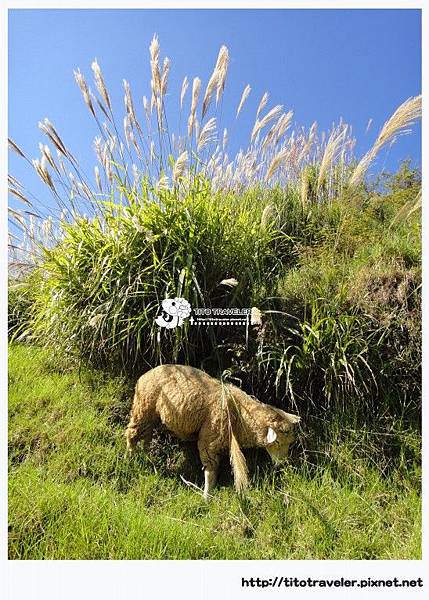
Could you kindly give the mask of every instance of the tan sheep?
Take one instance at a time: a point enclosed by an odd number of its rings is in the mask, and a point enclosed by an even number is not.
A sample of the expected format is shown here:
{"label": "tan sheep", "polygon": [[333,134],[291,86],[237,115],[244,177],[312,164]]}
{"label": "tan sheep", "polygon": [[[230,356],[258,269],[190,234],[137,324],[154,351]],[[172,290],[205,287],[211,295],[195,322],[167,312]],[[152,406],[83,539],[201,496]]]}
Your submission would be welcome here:
{"label": "tan sheep", "polygon": [[254,399],[234,385],[224,383],[193,367],[178,365],[162,365],[151,370],[142,376],[137,383],[128,426],[126,431],[127,449],[131,453],[141,438],[146,448],[152,439],[153,429],[158,423],[162,423],[181,440],[198,440],[198,447],[205,474],[204,497],[207,499],[216,482],[220,452],[229,449],[236,490],[241,493],[249,483],[246,461],[239,447],[264,447],[276,463],[287,456],[289,446],[294,440],[294,428],[301,418]]}

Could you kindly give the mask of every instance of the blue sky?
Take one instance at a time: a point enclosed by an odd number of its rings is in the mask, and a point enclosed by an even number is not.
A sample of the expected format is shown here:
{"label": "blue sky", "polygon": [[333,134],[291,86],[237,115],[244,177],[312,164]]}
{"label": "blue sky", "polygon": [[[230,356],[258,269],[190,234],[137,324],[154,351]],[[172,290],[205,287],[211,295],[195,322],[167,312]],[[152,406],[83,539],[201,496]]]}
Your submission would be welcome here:
{"label": "blue sky", "polygon": [[[129,81],[139,110],[143,94],[149,96],[150,73],[148,48],[154,32],[159,35],[162,55],[171,58],[169,90],[170,127],[174,132],[181,84],[184,76],[202,78],[203,89],[212,71],[220,45],[226,44],[230,52],[230,67],[222,108],[223,125],[228,127],[233,148],[246,147],[258,103],[264,91],[270,92],[270,106],[280,103],[287,109],[293,108],[295,123],[309,127],[315,119],[322,130],[342,118],[351,125],[358,141],[356,151],[358,157],[371,146],[381,126],[402,101],[421,92],[421,19],[419,10],[263,10],[61,10],[9,10],[9,134],[32,159],[39,156],[38,143],[44,139],[36,124],[46,116],[52,121],[71,150],[90,172],[95,164],[92,141],[97,132],[73,78],[73,69],[79,67],[91,81],[91,62],[96,56],[102,69],[121,123],[124,112],[122,78]],[[371,167],[376,171],[381,165],[394,170],[403,158],[410,157],[414,164],[420,165],[421,142],[419,125],[412,135],[403,137]],[[44,188],[16,156],[10,155],[10,171],[33,191],[46,194]],[[238,121],[233,118],[244,86],[249,83],[253,89]],[[365,130],[370,117],[374,122],[366,135]]]}

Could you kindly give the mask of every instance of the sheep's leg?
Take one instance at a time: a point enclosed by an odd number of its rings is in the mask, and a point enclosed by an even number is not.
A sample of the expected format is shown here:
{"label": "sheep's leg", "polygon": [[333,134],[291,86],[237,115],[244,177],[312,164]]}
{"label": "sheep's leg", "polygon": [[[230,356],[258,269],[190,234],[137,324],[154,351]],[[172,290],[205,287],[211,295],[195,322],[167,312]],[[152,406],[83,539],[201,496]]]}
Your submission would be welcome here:
{"label": "sheep's leg", "polygon": [[204,490],[204,496],[205,500],[208,500],[210,493],[216,484],[219,462],[219,455],[209,451],[209,447],[204,439],[204,441],[200,438],[198,442],[198,447],[201,461],[204,468],[205,483]]}
{"label": "sheep's leg", "polygon": [[204,492],[204,500],[208,500],[210,494],[213,488],[215,487],[217,479],[217,470],[213,470],[205,467],[204,472],[205,479]]}

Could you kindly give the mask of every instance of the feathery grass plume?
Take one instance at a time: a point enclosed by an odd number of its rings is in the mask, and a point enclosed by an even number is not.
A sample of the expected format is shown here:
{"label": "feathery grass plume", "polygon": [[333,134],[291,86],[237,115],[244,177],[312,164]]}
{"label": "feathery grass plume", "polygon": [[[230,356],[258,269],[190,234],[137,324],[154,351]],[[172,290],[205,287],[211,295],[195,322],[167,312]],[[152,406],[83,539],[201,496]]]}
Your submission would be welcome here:
{"label": "feathery grass plume", "polygon": [[224,90],[228,70],[229,62],[229,52],[227,46],[222,46],[219,55],[219,63],[218,67],[219,71],[219,74],[217,82],[216,105],[218,104],[221,96]]}
{"label": "feathery grass plume", "polygon": [[67,158],[76,164],[78,164],[76,160],[68,150],[57,132],[53,125],[47,117],[43,121],[38,123],[38,126],[43,132],[51,141],[59,152]]}
{"label": "feathery grass plume", "polygon": [[13,187],[8,186],[8,192],[14,195],[15,196],[27,205],[32,207],[32,204],[29,199],[25,197],[23,193],[19,190]]}
{"label": "feathery grass plume", "polygon": [[272,160],[270,164],[267,172],[265,177],[265,181],[269,181],[275,174],[279,168],[282,162],[284,162],[288,156],[290,152],[289,148],[285,147],[276,154]]}
{"label": "feathery grass plume", "polygon": [[59,169],[53,158],[49,147],[45,144],[45,145],[40,143],[39,146],[40,151],[43,156],[45,156],[45,157],[47,161],[54,170],[59,174]]}
{"label": "feathery grass plume", "polygon": [[10,148],[11,149],[17,154],[23,158],[25,159],[27,158],[24,153],[14,141],[10,138],[8,138],[8,144]]}
{"label": "feathery grass plume", "polygon": [[195,117],[198,101],[201,85],[201,80],[196,76],[193,81],[191,105],[191,109],[188,121],[188,137],[191,139],[194,126],[195,122]]}
{"label": "feathery grass plume", "polygon": [[123,79],[123,84],[125,92],[124,101],[125,106],[127,113],[130,117],[134,125],[137,121],[135,113],[133,100],[132,98],[130,86],[129,82]]}
{"label": "feathery grass plume", "polygon": [[269,96],[268,92],[265,92],[261,99],[260,103],[259,103],[256,115],[256,118],[257,120],[261,112],[265,107],[268,101]]}
{"label": "feathery grass plume", "polygon": [[276,144],[283,136],[286,131],[290,126],[293,116],[293,112],[291,109],[289,112],[285,113],[281,116],[276,124],[274,130],[275,140]]}
{"label": "feathery grass plume", "polygon": [[365,134],[368,133],[369,130],[372,124],[373,120],[371,117],[368,121],[367,126],[365,132]]}
{"label": "feathery grass plume", "polygon": [[235,488],[238,494],[242,494],[247,488],[249,483],[248,474],[248,467],[244,456],[240,448],[237,440],[233,432],[231,430],[230,453],[230,460],[233,472]]}
{"label": "feathery grass plume", "polygon": [[344,125],[338,128],[334,128],[331,133],[325,148],[319,168],[319,172],[317,184],[317,188],[319,189],[325,180],[326,175],[329,169],[335,161],[347,134],[348,126]]}
{"label": "feathery grass plume", "polygon": [[95,166],[94,169],[95,178],[97,186],[101,194],[103,192],[100,175],[98,166]]}
{"label": "feathery grass plume", "polygon": [[247,84],[243,91],[240,102],[238,106],[236,114],[236,118],[238,117],[244,104],[250,93],[251,89],[250,85],[248,84]]}
{"label": "feathery grass plume", "polygon": [[110,97],[107,90],[100,66],[99,65],[96,58],[95,58],[91,65],[94,76],[95,83],[98,90],[105,103],[110,110],[112,110],[111,102]]}
{"label": "feathery grass plume", "polygon": [[415,121],[421,117],[422,103],[422,97],[420,95],[415,97],[411,97],[401,104],[394,113],[384,124],[373,146],[364,156],[358,164],[352,174],[348,182],[350,186],[354,186],[361,182],[370,164],[375,158],[382,147],[388,142],[394,139],[399,134],[407,133],[406,128],[412,125]]}
{"label": "feathery grass plume", "polygon": [[216,124],[216,118],[212,117],[214,118],[209,119],[199,133],[197,147],[198,151],[200,151],[208,144],[216,140],[217,135]]}
{"label": "feathery grass plume", "polygon": [[308,158],[311,152],[317,133],[317,123],[318,122],[314,121],[310,128],[309,132],[308,137],[303,146],[298,160],[299,164],[306,158]]}
{"label": "feathery grass plume", "polygon": [[219,74],[216,66],[207,85],[203,100],[202,109],[202,118],[204,118],[209,106],[212,97],[217,87],[217,83]]}
{"label": "feathery grass plume", "polygon": [[85,103],[92,114],[95,118],[95,110],[92,102],[89,88],[83,75],[80,71],[80,69],[76,70],[78,71],[73,71],[75,79],[82,93]]}
{"label": "feathery grass plume", "polygon": [[267,228],[268,225],[273,222],[277,215],[275,207],[271,204],[268,204],[264,209],[261,216],[260,226],[263,229]]}
{"label": "feathery grass plume", "polygon": [[150,56],[150,62],[152,79],[153,87],[153,95],[160,94],[161,86],[161,78],[159,64],[159,58],[160,48],[158,39],[156,33],[152,40],[149,48]]}
{"label": "feathery grass plume", "polygon": [[168,57],[164,58],[161,80],[160,96],[164,97],[166,95],[168,82],[168,77],[170,69],[170,61]]}
{"label": "feathery grass plume", "polygon": [[251,141],[253,142],[257,134],[269,123],[276,117],[277,117],[284,107],[281,105],[275,105],[260,121],[257,117],[251,135]]}
{"label": "feathery grass plume", "polygon": [[222,145],[222,151],[225,152],[228,142],[228,133],[227,128],[224,128],[223,134]]}
{"label": "feathery grass plume", "polygon": [[308,195],[309,189],[309,171],[307,167],[304,167],[301,172],[300,183],[300,198],[302,207],[305,208],[307,204]]}
{"label": "feathery grass plume", "polygon": [[183,106],[183,103],[186,92],[188,88],[189,84],[187,76],[185,76],[183,80],[180,97],[180,107],[182,110]]}
{"label": "feathery grass plume", "polygon": [[208,109],[215,90],[216,90],[216,104],[217,104],[223,91],[226,77],[229,59],[229,55],[227,47],[223,45],[220,49],[219,52],[215,67],[207,85],[203,100],[202,109],[202,117],[203,119]]}
{"label": "feathery grass plume", "polygon": [[150,109],[149,102],[146,96],[143,96],[143,106],[147,122],[149,128],[150,120]]}
{"label": "feathery grass plume", "polygon": [[162,175],[158,180],[156,184],[155,185],[155,189],[157,193],[159,193],[163,191],[169,190],[169,180],[168,176],[164,175]]}
{"label": "feathery grass plume", "polygon": [[173,183],[177,183],[178,179],[182,176],[185,171],[187,166],[188,157],[188,153],[186,150],[181,154],[180,154],[175,163],[173,170]]}

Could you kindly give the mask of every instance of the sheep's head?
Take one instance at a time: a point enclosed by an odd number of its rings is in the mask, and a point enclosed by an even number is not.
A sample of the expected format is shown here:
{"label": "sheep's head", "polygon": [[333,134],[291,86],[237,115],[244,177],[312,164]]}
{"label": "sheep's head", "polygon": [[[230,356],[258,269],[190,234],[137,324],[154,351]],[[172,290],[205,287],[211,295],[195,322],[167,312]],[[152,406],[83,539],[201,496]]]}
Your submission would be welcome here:
{"label": "sheep's head", "polygon": [[273,461],[277,463],[281,462],[286,459],[290,445],[295,439],[295,429],[300,420],[299,416],[289,414],[277,408],[271,407],[274,411],[273,415],[268,424],[265,442],[265,446]]}

